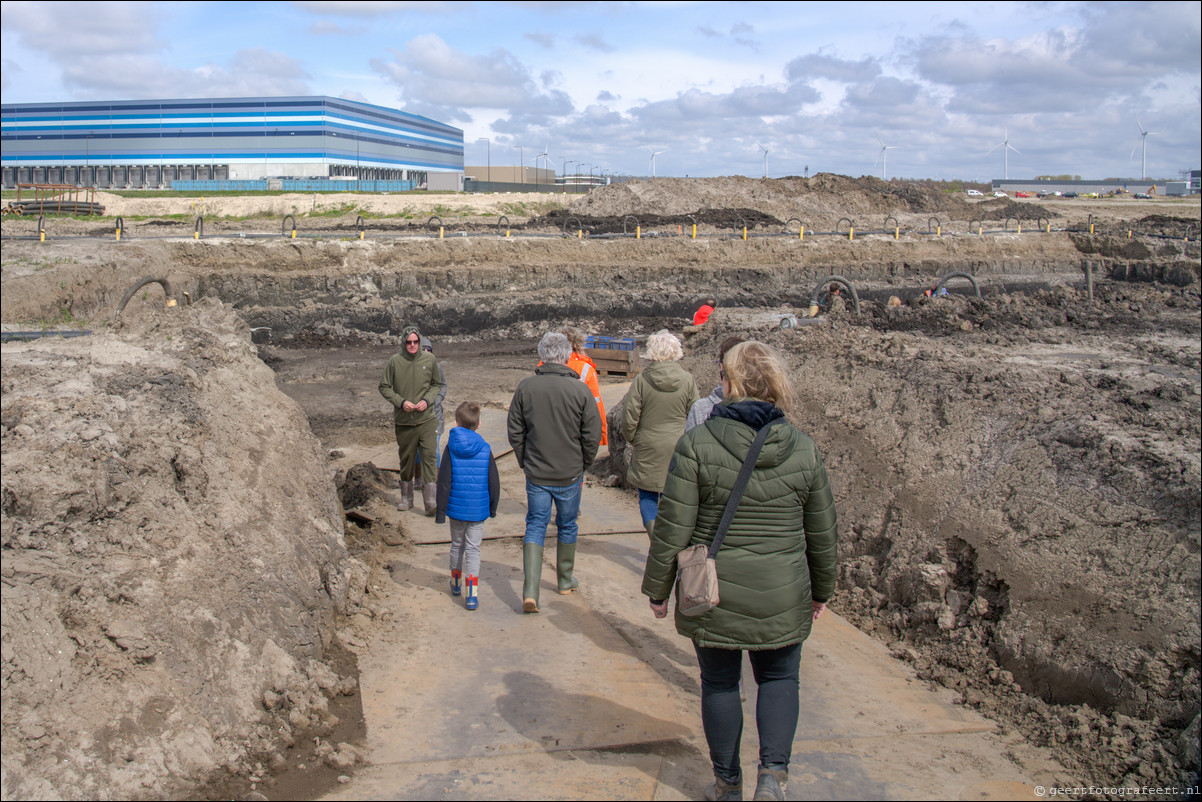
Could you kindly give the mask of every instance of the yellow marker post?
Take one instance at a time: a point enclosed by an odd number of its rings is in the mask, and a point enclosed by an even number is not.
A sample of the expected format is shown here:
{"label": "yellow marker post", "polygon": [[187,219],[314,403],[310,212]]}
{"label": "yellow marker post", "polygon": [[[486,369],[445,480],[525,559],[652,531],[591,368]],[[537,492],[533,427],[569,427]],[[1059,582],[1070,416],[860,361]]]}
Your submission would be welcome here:
{"label": "yellow marker post", "polygon": [[941,225],[939,226],[937,226],[937,228],[936,232],[937,236],[941,236]]}
{"label": "yellow marker post", "polygon": [[40,242],[45,242],[45,231],[43,230],[39,232],[40,236]]}
{"label": "yellow marker post", "polygon": [[697,225],[693,223],[692,228],[692,234],[691,238],[695,240],[697,236]]}
{"label": "yellow marker post", "polygon": [[636,226],[636,239],[641,239],[641,226]]}
{"label": "yellow marker post", "polygon": [[804,225],[801,225],[800,229],[799,238],[800,241],[804,241]]}
{"label": "yellow marker post", "polygon": [[1095,224],[1091,223],[1090,226],[1090,232],[1092,236],[1094,234]]}
{"label": "yellow marker post", "polygon": [[510,230],[507,229],[505,235],[506,239],[510,237]]}
{"label": "yellow marker post", "polygon": [[745,242],[747,239],[747,227],[745,226],[744,225],[742,238]]}
{"label": "yellow marker post", "polygon": [[364,239],[365,233],[362,229],[359,232],[359,239],[362,240]]}
{"label": "yellow marker post", "polygon": [[194,230],[194,239],[197,240],[199,239],[199,232],[198,230]]}
{"label": "yellow marker post", "polygon": [[295,239],[296,237],[297,231],[295,228],[291,230],[291,239]]}
{"label": "yellow marker post", "polygon": [[119,228],[116,228],[116,232],[115,237],[116,241],[120,241],[121,237],[121,228],[117,227]]}
{"label": "yellow marker post", "polygon": [[1021,221],[1019,221],[1017,225],[1017,233],[1021,234],[1022,232]]}
{"label": "yellow marker post", "polygon": [[895,227],[895,240],[899,240],[899,231],[900,231],[899,227]]}
{"label": "yellow marker post", "polygon": [[854,239],[854,227],[850,227],[849,230],[849,241],[855,240]]}
{"label": "yellow marker post", "polygon": [[582,229],[578,229],[577,234],[578,239],[582,239]]}
{"label": "yellow marker post", "polygon": [[439,238],[440,240],[444,238],[444,227],[440,226],[439,233]]}

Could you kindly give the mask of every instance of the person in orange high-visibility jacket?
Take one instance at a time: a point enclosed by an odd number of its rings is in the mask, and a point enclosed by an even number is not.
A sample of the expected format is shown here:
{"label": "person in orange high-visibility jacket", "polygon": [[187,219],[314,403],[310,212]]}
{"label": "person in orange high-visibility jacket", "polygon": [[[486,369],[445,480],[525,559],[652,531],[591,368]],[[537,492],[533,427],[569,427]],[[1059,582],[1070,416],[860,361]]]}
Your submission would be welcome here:
{"label": "person in orange high-visibility jacket", "polygon": [[563,332],[568,339],[572,347],[572,354],[566,365],[579,374],[581,381],[585,382],[596,401],[602,424],[602,433],[600,445],[608,445],[606,412],[599,388],[599,382],[596,364],[593,359],[585,353],[585,335],[580,330],[573,328],[565,328]]}

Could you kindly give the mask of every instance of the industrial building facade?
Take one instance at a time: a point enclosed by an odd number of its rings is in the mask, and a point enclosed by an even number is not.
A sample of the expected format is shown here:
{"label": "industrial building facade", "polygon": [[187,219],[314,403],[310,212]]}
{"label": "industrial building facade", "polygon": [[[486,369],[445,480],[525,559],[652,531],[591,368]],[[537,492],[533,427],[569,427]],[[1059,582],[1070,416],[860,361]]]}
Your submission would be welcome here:
{"label": "industrial building facade", "polygon": [[0,105],[0,158],[5,189],[24,183],[66,184],[102,188],[167,188],[179,180],[241,181],[274,178],[337,180],[410,181],[420,185],[437,176],[439,185],[463,174],[463,131],[432,119],[365,103],[322,96],[18,104]]}

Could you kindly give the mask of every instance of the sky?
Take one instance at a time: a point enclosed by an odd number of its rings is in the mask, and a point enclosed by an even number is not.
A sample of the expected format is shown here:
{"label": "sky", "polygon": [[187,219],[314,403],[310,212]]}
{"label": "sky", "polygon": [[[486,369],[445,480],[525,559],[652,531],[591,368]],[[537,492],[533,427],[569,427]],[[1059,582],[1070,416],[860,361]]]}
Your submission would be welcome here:
{"label": "sky", "polygon": [[4,103],[317,94],[362,101],[431,117],[464,130],[467,165],[553,165],[556,171],[642,176],[799,175],[816,173],[978,181],[1066,174],[1092,179],[1141,176],[1144,145],[1148,177],[1178,178],[1180,171],[1202,167],[1202,2],[824,2],[291,2],[33,2],[3,1],[0,17],[0,85]]}

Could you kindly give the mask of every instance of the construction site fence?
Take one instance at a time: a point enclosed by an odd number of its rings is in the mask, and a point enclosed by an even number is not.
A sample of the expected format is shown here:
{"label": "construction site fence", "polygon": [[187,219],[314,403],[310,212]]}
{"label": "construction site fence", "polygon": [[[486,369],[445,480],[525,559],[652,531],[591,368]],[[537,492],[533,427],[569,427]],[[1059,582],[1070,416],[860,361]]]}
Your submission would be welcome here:
{"label": "construction site fence", "polygon": [[[620,239],[742,239],[787,238],[802,241],[816,237],[832,237],[850,241],[866,237],[893,239],[919,237],[975,237],[1009,235],[1032,235],[1058,233],[1097,234],[1097,226],[1091,219],[1087,224],[1053,228],[1046,219],[1022,222],[1012,218],[1004,221],[1001,228],[986,228],[981,220],[971,220],[966,230],[954,231],[946,224],[931,217],[926,230],[903,229],[898,225],[861,230],[848,218],[841,219],[831,231],[813,231],[793,217],[781,231],[756,230],[746,225],[720,229],[717,234],[698,235],[697,225],[690,217],[690,222],[644,230],[635,216],[626,216],[621,233],[593,233],[575,217],[564,221],[559,232],[529,232],[510,228],[508,217],[501,216],[494,227],[471,231],[448,228],[439,217],[430,217],[419,231],[408,225],[405,229],[383,230],[378,222],[369,233],[367,222],[360,215],[352,227],[342,226],[335,229],[301,229],[294,214],[282,219],[280,233],[222,231],[219,238],[266,239],[279,237],[321,239],[392,239],[409,238],[440,239],[473,237],[590,239],[602,241]],[[1198,227],[1190,227],[1182,236],[1128,229],[1124,235],[1167,240],[1196,241],[1199,235]],[[43,217],[39,215],[37,236],[7,234],[6,240],[51,239]],[[120,241],[133,237],[121,218],[117,218],[112,237]],[[191,238],[204,239],[204,217],[197,216]],[[94,235],[62,235],[53,239],[108,239]],[[136,236],[140,239],[178,239],[181,235],[157,234],[152,236]]]}

